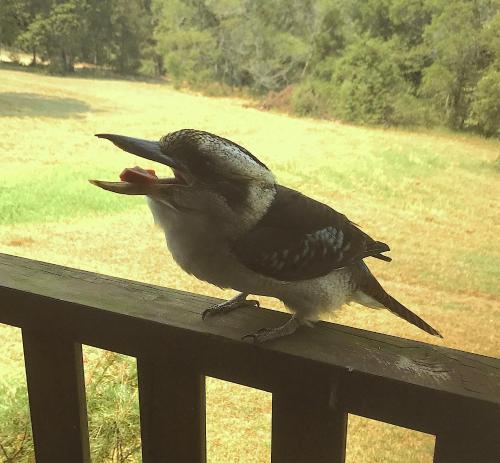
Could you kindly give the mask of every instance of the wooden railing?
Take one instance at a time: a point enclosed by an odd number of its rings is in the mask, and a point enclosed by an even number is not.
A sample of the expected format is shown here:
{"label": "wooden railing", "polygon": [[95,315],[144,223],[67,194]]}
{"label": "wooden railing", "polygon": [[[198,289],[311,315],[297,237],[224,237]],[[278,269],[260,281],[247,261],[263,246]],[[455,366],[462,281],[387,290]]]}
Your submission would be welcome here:
{"label": "wooden railing", "polygon": [[200,314],[216,299],[7,255],[0,254],[0,322],[22,328],[31,417],[37,463],[77,463],[90,461],[81,345],[86,344],[137,357],[143,463],[169,462],[196,463],[205,461],[205,375],[272,392],[272,463],[343,462],[345,457],[347,415],[351,413],[436,435],[434,462],[465,463],[500,462],[500,360],[333,324],[319,323],[314,329],[304,328],[292,336],[267,345],[254,345],[240,340],[242,334],[262,327],[280,325],[288,315],[263,309],[241,309],[221,319],[202,322]]}

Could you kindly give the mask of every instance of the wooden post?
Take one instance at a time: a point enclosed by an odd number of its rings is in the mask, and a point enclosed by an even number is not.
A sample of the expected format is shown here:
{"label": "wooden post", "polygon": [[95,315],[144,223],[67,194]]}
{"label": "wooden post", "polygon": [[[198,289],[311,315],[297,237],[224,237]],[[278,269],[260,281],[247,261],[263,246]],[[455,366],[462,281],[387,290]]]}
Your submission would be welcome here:
{"label": "wooden post", "polygon": [[[297,378],[290,378],[291,382],[281,384],[273,393],[272,420],[272,463],[341,463],[345,461],[345,455],[347,424],[347,412],[343,409],[339,394],[339,384],[337,380],[322,376],[309,375],[305,372],[298,372]],[[302,374],[306,378],[298,378]]]}
{"label": "wooden post", "polygon": [[138,358],[137,362],[139,393],[143,463],[206,463],[205,399],[205,377],[185,364],[175,364],[167,362],[154,361]]}
{"label": "wooden post", "polygon": [[473,463],[477,462],[486,463],[496,463],[500,462],[500,422],[497,421],[496,425],[490,428],[487,423],[479,423],[478,430],[471,430],[469,425],[464,422],[458,423],[456,433],[449,432],[437,435],[433,463]]}
{"label": "wooden post", "polygon": [[50,335],[34,331],[23,329],[23,343],[32,427],[36,459],[36,463],[86,463],[90,461],[84,377],[81,344],[76,344],[70,339],[60,337],[54,333]]}

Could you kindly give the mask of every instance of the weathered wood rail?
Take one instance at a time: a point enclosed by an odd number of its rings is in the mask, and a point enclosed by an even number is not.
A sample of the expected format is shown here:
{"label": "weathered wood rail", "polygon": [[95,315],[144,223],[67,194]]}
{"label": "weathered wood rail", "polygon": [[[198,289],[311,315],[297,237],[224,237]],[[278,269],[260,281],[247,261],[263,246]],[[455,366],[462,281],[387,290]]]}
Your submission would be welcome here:
{"label": "weathered wood rail", "polygon": [[240,341],[242,333],[283,323],[285,314],[261,309],[241,309],[225,317],[203,322],[200,315],[215,299],[12,256],[0,254],[0,322],[22,328],[32,425],[37,463],[77,463],[90,461],[81,344],[91,345],[136,357],[138,369],[143,463],[174,462],[198,463],[206,461],[205,438],[205,400],[204,379],[207,375],[272,392],[272,463],[343,462],[345,455],[347,415],[351,413],[436,435],[434,461],[439,463],[500,462],[500,360],[333,324],[321,323],[313,329],[303,328],[293,336],[267,345],[258,346]]}

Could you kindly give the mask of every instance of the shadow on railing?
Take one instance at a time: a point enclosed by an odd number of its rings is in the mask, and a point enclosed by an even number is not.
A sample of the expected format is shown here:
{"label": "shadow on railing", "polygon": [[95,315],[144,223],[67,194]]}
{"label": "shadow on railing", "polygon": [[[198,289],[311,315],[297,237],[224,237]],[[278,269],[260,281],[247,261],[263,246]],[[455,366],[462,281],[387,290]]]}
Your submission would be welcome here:
{"label": "shadow on railing", "polygon": [[37,463],[77,463],[90,461],[81,345],[86,344],[137,357],[143,463],[167,462],[196,463],[206,461],[205,428],[205,375],[272,392],[272,463],[343,462],[345,457],[347,414],[351,413],[436,435],[434,462],[465,463],[500,462],[500,360],[333,324],[320,323],[313,329],[302,329],[292,336],[260,347],[240,340],[242,334],[264,326],[280,325],[286,315],[278,312],[251,308],[238,310],[221,320],[202,322],[201,312],[216,300],[211,298],[12,256],[0,254],[0,322],[19,327],[22,331],[35,452]]}

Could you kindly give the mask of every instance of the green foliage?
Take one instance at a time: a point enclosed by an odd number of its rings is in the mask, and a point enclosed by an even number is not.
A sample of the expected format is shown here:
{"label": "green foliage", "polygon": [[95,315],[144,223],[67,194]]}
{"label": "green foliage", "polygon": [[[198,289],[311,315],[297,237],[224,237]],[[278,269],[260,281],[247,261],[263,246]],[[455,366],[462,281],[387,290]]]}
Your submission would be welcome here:
{"label": "green foliage", "polygon": [[142,6],[140,0],[113,0],[111,10],[110,23],[110,27],[112,34],[112,38],[109,44],[109,61],[113,68],[122,74],[133,73],[140,67],[141,47],[145,44],[148,37],[146,12]]}
{"label": "green foliage", "polygon": [[401,75],[397,60],[397,53],[391,43],[380,39],[367,38],[364,42],[358,42],[348,47],[341,58],[336,61],[331,80],[333,94],[332,113],[345,120],[376,124],[398,124],[395,115],[395,103],[398,97],[408,92],[407,85]]}
{"label": "green foliage", "polygon": [[53,70],[65,73],[74,71],[74,64],[80,51],[80,44],[85,34],[85,26],[80,20],[82,14],[79,2],[68,2],[54,5],[47,15],[38,15],[30,24],[27,29],[18,39],[18,43],[26,49],[34,49],[41,50],[46,60],[50,60],[50,65]]}
{"label": "green foliage", "polygon": [[[137,381],[137,376],[134,359],[114,353],[86,347],[84,358],[86,374],[86,389],[92,461],[122,463],[140,461],[140,441],[138,431],[139,415]],[[33,445],[25,377],[23,369],[12,362],[11,366],[0,370],[0,421],[3,425],[0,429],[0,461],[15,463],[28,463],[33,461]]]}
{"label": "green foliage", "polygon": [[494,68],[486,72],[477,85],[472,99],[471,110],[471,115],[469,120],[469,124],[476,127],[482,133],[487,136],[500,135],[500,71]]}
{"label": "green foliage", "polygon": [[15,44],[21,49],[33,54],[33,64],[39,57],[48,62],[51,70],[58,73],[74,72],[75,63],[82,62],[108,66],[123,74],[136,72],[141,65],[141,60],[151,54],[152,45],[151,17],[141,0],[67,0],[63,2],[54,0],[7,0],[6,4],[0,7],[6,14],[0,17],[0,41],[7,44]]}
{"label": "green foliage", "polygon": [[330,114],[330,98],[332,93],[329,82],[319,79],[309,78],[296,86],[293,91],[291,101],[294,112],[300,115],[314,115],[326,117]]}
{"label": "green foliage", "polygon": [[0,25],[0,44],[8,45],[13,45],[17,36],[21,33],[22,29],[17,19],[18,15],[18,6],[14,0],[3,0],[0,4]]}
{"label": "green foliage", "polygon": [[118,37],[116,33],[113,21],[114,17],[114,0],[86,0],[85,18],[88,33],[85,39],[82,43],[82,59],[94,65],[105,65],[112,66],[114,58],[113,49],[117,49],[116,42]]}
{"label": "green foliage", "polygon": [[304,115],[329,115],[343,120],[369,124],[400,125],[432,125],[435,121],[432,110],[426,102],[418,99],[412,92],[412,84],[403,78],[401,71],[402,61],[395,44],[381,39],[368,38],[363,43],[357,42],[347,47],[341,58],[323,63],[317,76],[302,83],[295,88],[292,99],[293,108],[298,113]]}
{"label": "green foliage", "polygon": [[[191,5],[180,0],[174,1],[159,1],[153,2],[153,13],[158,19],[154,35],[156,40],[158,52],[163,56],[163,63],[170,76],[177,82],[188,81],[194,84],[198,84],[215,79],[216,49],[216,42],[210,31],[195,27],[198,16],[198,10],[195,5]],[[203,15],[199,19],[203,22]]]}
{"label": "green foliage", "polygon": [[424,34],[425,46],[428,54],[432,60],[432,64],[424,69],[424,78],[421,93],[433,101],[437,112],[444,117],[450,127],[460,129],[464,127],[470,104],[472,91],[480,75],[480,71],[487,63],[487,59],[484,45],[481,40],[481,19],[475,5],[470,2],[448,2],[436,1],[432,6],[435,14],[430,25],[426,27]]}
{"label": "green foliage", "polygon": [[141,448],[138,432],[139,416],[137,378],[135,359],[114,353],[86,347],[86,368],[88,372],[86,380],[87,405],[89,421],[89,432],[91,444],[91,453],[93,461],[103,462],[108,461],[119,463],[124,463],[132,461],[139,461]]}
{"label": "green foliage", "polygon": [[392,109],[393,111],[393,121],[394,125],[399,125],[409,127],[421,126],[424,127],[433,127],[441,125],[441,122],[436,112],[428,100],[419,98],[408,92],[406,93],[400,93],[393,101]]}
{"label": "green foliage", "polygon": [[498,100],[495,85],[491,85],[500,61],[500,0],[356,0],[346,2],[339,0],[5,0],[0,3],[0,43],[15,44],[33,55],[33,64],[40,57],[48,62],[53,71],[63,73],[73,72],[75,63],[84,62],[123,74],[140,73],[151,76],[166,75],[177,84],[190,84],[200,88],[236,88],[260,95],[294,86],[290,103],[297,113],[328,117],[368,124],[401,125],[444,125],[456,130],[475,129],[488,136],[496,135]]}
{"label": "green foliage", "polygon": [[214,80],[234,86],[248,87],[258,92],[265,92],[282,88],[299,77],[305,66],[311,51],[311,45],[302,39],[308,24],[303,18],[302,3],[280,1],[282,5],[262,1],[250,2],[241,2],[220,0],[208,3],[177,0],[153,0],[152,5],[156,26],[154,35],[159,53],[164,57],[165,69],[176,81],[184,80],[196,84]]}
{"label": "green foliage", "polygon": [[0,461],[22,463],[28,463],[32,461],[33,451],[33,445],[31,433],[31,425],[29,415],[28,397],[24,372],[21,368],[7,368],[0,369],[0,422],[2,425],[0,428]]}

